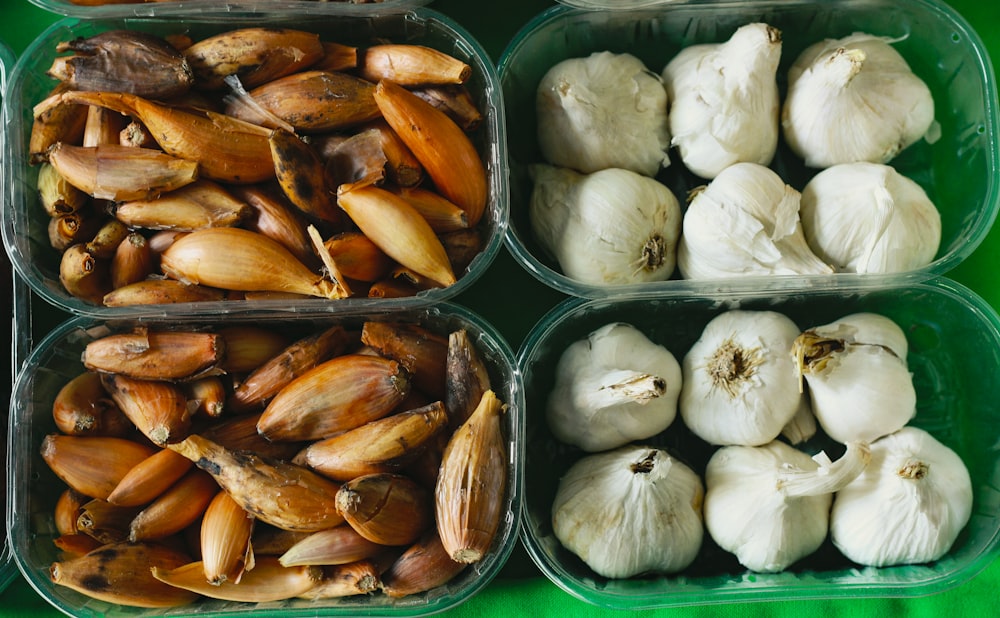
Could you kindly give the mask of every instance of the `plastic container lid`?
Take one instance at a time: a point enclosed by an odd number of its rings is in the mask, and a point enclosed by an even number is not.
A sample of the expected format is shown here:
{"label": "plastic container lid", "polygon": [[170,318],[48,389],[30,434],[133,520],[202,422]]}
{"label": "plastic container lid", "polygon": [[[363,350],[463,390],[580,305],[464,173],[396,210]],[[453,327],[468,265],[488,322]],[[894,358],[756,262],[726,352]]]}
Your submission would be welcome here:
{"label": "plastic container lid", "polygon": [[[945,278],[933,278],[924,282],[876,289],[855,286],[777,295],[764,291],[751,294],[709,294],[702,297],[677,298],[654,293],[626,295],[611,299],[567,299],[539,320],[518,351],[528,410],[522,536],[530,556],[550,580],[573,596],[598,606],[632,610],[737,602],[870,597],[914,597],[948,590],[972,578],[996,558],[1000,539],[1000,514],[996,488],[1000,482],[1000,452],[995,448],[1000,420],[1000,316],[982,299],[963,286]],[[680,362],[712,317],[731,309],[779,311],[805,330],[863,310],[891,317],[905,331],[909,346],[907,361],[917,393],[916,415],[908,424],[925,429],[957,453],[965,463],[972,480],[974,499],[972,517],[946,555],[932,563],[876,568],[851,563],[828,541],[815,552],[780,573],[754,573],[741,566],[735,557],[712,543],[707,531],[699,555],[688,568],[676,574],[615,580],[596,575],[584,562],[564,548],[552,532],[551,509],[559,479],[584,453],[555,439],[545,421],[546,402],[554,382],[556,364],[567,346],[612,321],[631,323],[654,342],[667,347]],[[664,448],[704,477],[705,464],[715,449],[689,432],[679,413],[669,428],[641,444]],[[844,450],[820,432],[800,447],[811,455],[824,448],[833,460]]]}

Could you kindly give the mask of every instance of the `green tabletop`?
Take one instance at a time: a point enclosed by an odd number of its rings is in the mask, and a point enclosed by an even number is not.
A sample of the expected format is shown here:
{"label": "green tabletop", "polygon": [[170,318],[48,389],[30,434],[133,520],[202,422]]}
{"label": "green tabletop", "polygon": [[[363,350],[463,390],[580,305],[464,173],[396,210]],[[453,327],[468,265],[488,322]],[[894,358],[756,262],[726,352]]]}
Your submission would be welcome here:
{"label": "green tabletop", "polygon": [[[1000,561],[996,561],[969,581],[953,589],[930,596],[900,599],[850,599],[728,604],[631,613],[653,616],[718,617],[830,615],[873,616],[967,616],[996,615],[997,591],[1000,586]],[[631,612],[600,609],[573,598],[546,579],[519,545],[498,577],[487,588],[461,606],[447,613],[451,616],[623,616]],[[495,324],[516,351],[535,321],[564,295],[542,285],[526,273],[505,250],[477,283],[456,299]],[[481,2],[465,0],[434,0],[430,7],[449,16],[467,28],[496,62],[510,39],[532,17],[552,5],[554,0],[512,0],[497,2]],[[996,280],[994,264],[1000,263],[1000,230],[994,228],[977,250],[948,276],[970,287],[1000,311],[1000,284]],[[27,0],[3,0],[0,38],[17,56],[58,17],[31,5]],[[981,0],[954,0],[951,4],[974,26],[994,59],[1000,58],[1000,4]],[[19,575],[0,595],[0,616],[30,616],[61,615],[32,589]],[[48,321],[58,321],[68,316],[46,315]],[[518,123],[518,118],[509,118],[507,123]]]}

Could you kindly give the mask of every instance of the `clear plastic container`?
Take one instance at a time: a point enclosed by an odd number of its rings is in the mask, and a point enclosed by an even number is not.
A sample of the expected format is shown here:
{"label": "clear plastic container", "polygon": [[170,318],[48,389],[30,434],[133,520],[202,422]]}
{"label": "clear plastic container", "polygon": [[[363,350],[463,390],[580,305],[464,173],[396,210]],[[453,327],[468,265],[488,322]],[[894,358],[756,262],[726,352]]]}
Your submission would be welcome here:
{"label": "clear plastic container", "polygon": [[[0,590],[4,589],[18,574],[11,555],[10,546],[7,542],[6,532],[3,536],[3,547],[0,553]],[[5,42],[0,41],[0,104],[5,96],[9,74],[15,63],[16,59],[15,54]],[[10,264],[6,263],[2,265],[4,286],[8,287],[7,294],[7,299],[13,299],[15,295],[12,288],[15,284]],[[9,360],[11,373],[10,379],[12,384],[17,371],[16,359],[16,349],[12,349]],[[6,459],[6,421],[0,425],[0,435],[4,449],[4,459]],[[11,311],[11,341],[17,341],[17,324],[13,317],[13,311]],[[3,149],[4,134],[0,130],[0,153]],[[4,179],[0,174],[0,195],[3,195]],[[13,308],[13,300],[8,300],[7,305]]]}
{"label": "clear plastic container", "polygon": [[[531,557],[550,580],[572,595],[595,605],[627,610],[736,602],[829,598],[912,597],[943,591],[969,580],[996,559],[1000,537],[1000,458],[996,447],[1000,417],[1000,316],[970,289],[943,277],[876,290],[867,285],[791,293],[719,294],[681,298],[656,293],[625,295],[612,299],[568,299],[544,316],[525,339],[518,356],[524,379],[526,407],[525,486],[521,535]],[[908,362],[917,392],[917,411],[910,425],[924,428],[959,454],[971,474],[974,496],[972,517],[946,555],[933,563],[875,569],[851,563],[827,540],[818,551],[778,574],[754,573],[740,566],[736,558],[713,543],[707,533],[695,563],[676,575],[610,580],[597,575],[557,540],[551,526],[551,506],[560,477],[584,453],[555,440],[545,420],[546,401],[554,382],[555,365],[567,346],[607,323],[621,321],[634,325],[653,341],[667,347],[680,362],[710,320],[729,308],[781,311],[804,330],[859,311],[877,312],[892,318],[906,334],[909,345]],[[667,449],[701,475],[714,448],[690,433],[679,415],[669,428],[647,442]],[[800,447],[812,454],[823,448],[836,460],[839,447],[820,431]]]}
{"label": "clear plastic container", "polygon": [[[1000,126],[994,70],[980,38],[968,23],[947,4],[934,0],[861,0],[847,3],[795,0],[693,0],[637,10],[594,11],[558,5],[539,14],[521,29],[504,51],[499,66],[505,104],[509,117],[519,119],[508,130],[511,176],[511,207],[506,244],[522,265],[537,279],[567,294],[595,298],[639,291],[681,295],[719,290],[746,291],[858,285],[881,286],[893,281],[914,281],[947,272],[971,253],[988,233],[1000,205]],[[716,280],[681,280],[678,272],[665,282],[609,286],[590,285],[567,277],[535,239],[527,216],[532,188],[527,166],[542,161],[536,138],[535,95],[542,76],[559,61],[604,50],[635,55],[658,75],[679,50],[693,44],[725,41],[741,25],[761,20],[782,30],[782,59],[778,70],[779,90],[784,95],[786,70],[805,47],[826,38],[838,38],[859,31],[900,39],[893,44],[931,89],[942,136],[932,144],[922,141],[900,154],[890,165],[922,185],[942,215],[941,247],[932,263],[918,270],[890,275],[837,274],[828,276],[734,277]],[[800,191],[816,171],[809,169],[781,142],[771,167],[790,185]],[[706,182],[687,172],[674,152],[670,164],[658,177],[683,202],[689,190]],[[625,3],[587,1],[586,5],[613,8]]]}
{"label": "clear plastic container", "polygon": [[[423,8],[395,12],[349,11],[330,4],[303,2],[293,11],[266,3],[199,5],[197,9],[155,17],[122,17],[87,20],[64,18],[42,33],[24,52],[11,77],[7,108],[9,112],[5,172],[8,182],[3,230],[4,244],[14,266],[35,293],[48,302],[73,313],[109,317],[141,315],[208,314],[246,310],[298,312],[360,310],[388,307],[415,307],[454,297],[473,284],[487,269],[503,246],[508,210],[505,122],[496,69],[484,50],[467,31],[445,15]],[[425,45],[452,54],[472,66],[472,75],[466,83],[484,118],[471,137],[486,167],[489,194],[486,210],[478,226],[482,241],[482,249],[452,286],[427,290],[410,297],[387,299],[351,298],[332,301],[326,299],[227,301],[108,308],[72,297],[59,282],[59,253],[50,246],[47,233],[48,218],[37,200],[37,166],[29,165],[27,157],[33,107],[49,93],[56,83],[44,74],[56,56],[55,44],[113,29],[133,29],[162,35],[184,33],[196,40],[231,29],[267,25],[301,29],[321,34],[322,40],[361,46],[380,40]]]}
{"label": "clear plastic container", "polygon": [[[151,3],[147,0],[106,0],[102,5],[93,0],[82,0],[78,2],[71,0],[28,0],[34,5],[58,15],[81,17],[90,19],[132,15],[137,16],[147,16],[173,13],[182,14],[200,11],[214,4],[219,4],[218,0],[161,0]],[[333,7],[335,11],[356,14],[404,10],[429,4],[433,0],[381,0],[364,2],[359,0],[274,0],[259,4],[269,10],[279,11],[324,10],[326,6]]]}
{"label": "clear plastic container", "polygon": [[[15,454],[8,467],[9,501],[8,533],[17,565],[30,584],[50,604],[70,616],[287,616],[344,615],[419,616],[441,612],[463,603],[497,576],[518,540],[522,486],[523,402],[521,379],[512,350],[494,328],[471,311],[445,301],[428,308],[320,316],[298,316],[294,318],[278,314],[176,318],[169,320],[99,320],[86,315],[69,319],[36,344],[14,388],[11,408],[10,447]],[[53,475],[38,453],[42,438],[55,430],[50,409],[60,385],[84,370],[79,357],[87,342],[112,330],[131,328],[139,323],[177,328],[248,324],[272,327],[289,335],[314,332],[337,323],[357,328],[366,320],[401,321],[418,324],[442,334],[465,328],[488,368],[493,390],[508,407],[501,420],[507,446],[508,488],[503,498],[502,521],[490,552],[478,563],[471,565],[447,584],[423,593],[395,600],[381,593],[320,601],[299,600],[255,604],[206,600],[171,610],[143,610],[98,601],[50,582],[48,568],[60,553],[52,542],[56,535],[53,518],[54,502],[65,485]]]}

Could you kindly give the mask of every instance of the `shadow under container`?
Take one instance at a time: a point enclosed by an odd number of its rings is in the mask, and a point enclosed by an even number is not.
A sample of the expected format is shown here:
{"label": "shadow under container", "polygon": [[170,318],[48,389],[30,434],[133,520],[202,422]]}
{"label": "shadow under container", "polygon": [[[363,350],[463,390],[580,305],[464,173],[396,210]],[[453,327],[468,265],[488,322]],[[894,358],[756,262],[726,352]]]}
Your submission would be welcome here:
{"label": "shadow under container", "polygon": [[[522,538],[531,557],[547,577],[566,592],[593,605],[629,610],[743,602],[874,597],[915,597],[951,589],[974,577],[997,557],[1000,538],[1000,454],[997,448],[1000,416],[1000,320],[992,308],[967,288],[942,277],[923,282],[876,290],[864,286],[784,294],[721,294],[682,298],[653,294],[634,294],[611,299],[567,299],[539,321],[527,337],[518,355],[524,381],[526,410],[525,467]],[[926,430],[959,455],[970,473],[973,493],[972,517],[946,555],[932,563],[876,568],[851,563],[827,539],[816,552],[779,573],[755,573],[741,566],[733,555],[717,546],[706,531],[699,555],[689,567],[677,574],[614,580],[600,576],[558,542],[551,525],[551,510],[560,477],[586,453],[555,440],[545,419],[546,402],[554,384],[556,364],[567,346],[610,322],[628,322],[671,352],[680,363],[711,318],[731,309],[780,311],[804,330],[858,312],[875,312],[893,319],[905,333],[910,347],[907,360],[917,393],[916,414],[909,424]],[[687,430],[679,414],[667,430],[642,443],[662,448],[691,466],[701,479],[714,448]],[[811,454],[823,449],[835,460],[844,450],[819,431],[799,448]]]}
{"label": "shadow under container", "polygon": [[[9,487],[8,532],[16,564],[28,582],[48,603],[67,615],[96,617],[127,616],[302,616],[425,616],[456,607],[480,591],[500,572],[518,539],[522,485],[523,397],[520,375],[512,350],[494,328],[477,315],[460,306],[445,302],[431,308],[288,318],[282,315],[262,314],[218,317],[175,317],[170,320],[126,319],[103,321],[80,315],[63,323],[34,347],[15,385],[10,410],[9,447],[13,453],[7,473]],[[450,582],[426,592],[395,599],[381,593],[317,601],[295,599],[281,602],[243,603],[206,599],[184,606],[167,609],[144,609],[107,603],[50,582],[49,566],[61,556],[53,541],[58,535],[52,513],[57,499],[66,485],[54,475],[38,453],[43,437],[57,431],[51,414],[55,394],[68,380],[84,371],[80,355],[89,341],[111,332],[129,331],[136,327],[184,329],[245,325],[264,326],[285,334],[291,339],[339,324],[358,330],[368,320],[417,324],[443,336],[464,328],[488,369],[492,389],[507,407],[501,417],[508,479],[501,510],[502,518],[492,547],[480,562],[468,566]]]}
{"label": "shadow under container", "polygon": [[[915,281],[946,273],[969,255],[985,239],[1000,206],[1000,125],[995,77],[990,58],[978,34],[954,9],[936,0],[855,0],[844,2],[763,0],[664,2],[653,8],[648,1],[638,0],[619,4],[644,6],[640,9],[597,11],[555,6],[539,14],[521,29],[502,54],[499,71],[508,117],[519,119],[507,130],[510,165],[510,214],[506,244],[525,269],[540,281],[566,294],[594,298],[644,291],[668,294],[695,294],[717,290],[754,292],[765,287],[776,290],[866,284],[878,287],[898,280]],[[941,137],[932,143],[922,140],[906,149],[888,164],[920,185],[942,215],[941,244],[933,262],[918,270],[887,275],[844,273],[822,276],[751,276],[704,280],[682,280],[677,269],[668,281],[604,286],[577,281],[564,275],[555,259],[539,244],[532,231],[528,213],[532,189],[528,166],[543,162],[537,142],[536,92],[543,75],[560,61],[603,51],[634,54],[657,76],[681,49],[696,44],[725,42],[740,25],[763,21],[782,32],[782,55],[776,78],[783,103],[789,67],[801,51],[813,43],[861,32],[892,38],[894,47],[931,89]],[[799,192],[818,170],[808,168],[779,138],[778,151],[769,167]],[[671,148],[671,163],[656,176],[677,196],[683,211],[688,192],[708,182],[687,171],[676,152]],[[616,6],[612,1],[584,3]]]}
{"label": "shadow under container", "polygon": [[[301,312],[417,307],[452,298],[469,288],[485,272],[503,246],[509,208],[504,113],[497,72],[487,53],[466,29],[444,15],[427,8],[372,10],[358,10],[358,6],[319,2],[301,2],[283,11],[279,5],[252,2],[189,6],[170,2],[156,5],[152,16],[133,17],[123,16],[84,20],[66,17],[52,25],[27,48],[12,73],[7,103],[7,144],[5,152],[6,204],[3,220],[3,242],[16,271],[39,297],[65,311],[107,318],[166,315],[181,313],[206,315],[247,310]],[[59,281],[60,252],[51,247],[47,229],[49,218],[38,198],[37,179],[38,167],[29,164],[28,151],[34,108],[58,83],[44,74],[57,56],[56,43],[116,29],[136,30],[162,36],[184,34],[196,41],[222,32],[249,27],[293,28],[319,34],[322,41],[360,47],[386,41],[424,45],[452,55],[468,64],[472,71],[466,85],[482,116],[481,124],[469,135],[485,167],[488,189],[487,203],[478,227],[482,248],[462,272],[456,272],[457,282],[447,287],[424,290],[413,296],[398,298],[351,297],[343,299],[307,298],[292,300],[231,300],[106,308],[77,298],[68,293]]]}

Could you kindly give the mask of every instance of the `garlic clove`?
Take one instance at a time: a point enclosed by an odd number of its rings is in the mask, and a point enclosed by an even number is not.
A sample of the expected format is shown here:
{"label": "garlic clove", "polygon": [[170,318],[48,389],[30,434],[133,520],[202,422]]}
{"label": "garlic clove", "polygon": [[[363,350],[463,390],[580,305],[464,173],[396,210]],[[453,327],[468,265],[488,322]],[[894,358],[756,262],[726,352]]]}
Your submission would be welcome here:
{"label": "garlic clove", "polygon": [[818,427],[815,416],[812,412],[808,397],[802,397],[798,408],[795,414],[789,422],[783,427],[780,435],[793,445],[799,444],[810,439],[816,434]]}
{"label": "garlic clove", "polygon": [[833,543],[843,554],[856,563],[878,567],[929,562],[941,558],[951,547],[971,516],[973,497],[969,472],[958,454],[923,429],[909,426],[871,443],[871,464],[855,480],[837,492],[831,512],[830,533]]}
{"label": "garlic clove", "polygon": [[857,313],[803,332],[796,338],[791,350],[798,374],[807,384],[813,411],[821,427],[830,437],[839,442],[872,441],[896,431],[912,419],[916,411],[916,395],[912,377],[906,361],[908,347],[905,335],[900,327],[888,317],[872,313]]}
{"label": "garlic clove", "polygon": [[635,56],[604,51],[586,57],[565,59],[550,68],[539,83],[536,96],[537,132],[538,141],[544,160],[553,165],[572,168],[584,174],[608,168],[623,168],[651,177],[670,164],[668,150],[670,142],[667,107],[667,95],[660,77],[651,71]]}
{"label": "garlic clove", "polygon": [[934,100],[926,83],[913,73],[905,59],[891,45],[892,39],[864,33],[855,33],[841,39],[820,41],[806,48],[793,63],[788,72],[788,89],[781,114],[783,136],[793,152],[802,157],[808,167],[825,168],[840,163],[860,161],[887,163],[901,151],[925,136],[934,135]]}
{"label": "garlic clove", "polygon": [[678,200],[666,186],[655,180],[627,170],[614,168],[583,175],[568,169],[539,164],[531,167],[534,187],[529,206],[530,225],[543,248],[554,256],[567,277],[592,285],[617,285],[667,280],[673,272],[676,264],[676,249],[681,227],[681,210]]}
{"label": "garlic clove", "polygon": [[678,396],[681,390],[681,367],[669,350],[651,341],[636,327],[623,323],[611,323],[590,333],[587,338],[574,342],[563,352],[556,369],[556,381],[546,406],[546,420],[556,439],[590,452],[602,451],[622,446],[631,441],[649,438],[666,429],[676,418]]}
{"label": "garlic clove", "polygon": [[560,480],[552,508],[553,531],[562,545],[578,556],[599,575],[610,578],[625,578],[645,573],[675,573],[689,566],[698,555],[704,535],[702,509],[704,486],[697,473],[665,451],[641,446],[626,446],[616,450],[590,455],[576,462]]}
{"label": "garlic clove", "polygon": [[833,273],[833,269],[817,257],[808,246],[799,219],[800,194],[767,167],[753,163],[738,163],[728,167],[706,186],[698,190],[691,198],[683,218],[681,236],[678,243],[677,264],[683,277],[689,279],[708,279],[752,275],[800,275]]}
{"label": "garlic clove", "polygon": [[700,177],[711,179],[728,166],[744,160],[767,166],[775,155],[778,140],[780,103],[776,77],[782,46],[780,30],[763,23],[751,23],[738,28],[727,42],[686,46],[664,68],[662,75],[671,105],[668,116],[672,138],[671,145],[677,147],[685,166]]}
{"label": "garlic clove", "polygon": [[802,226],[807,242],[817,255],[840,271],[863,273],[891,273],[918,269],[931,263],[937,253],[941,238],[941,215],[921,186],[888,165],[864,162],[837,164],[816,174],[803,189],[801,199]]}
{"label": "garlic clove", "polygon": [[684,357],[682,363],[683,378],[678,409],[686,426],[696,435],[710,444],[721,445],[763,445],[775,439],[800,410],[802,397],[798,388],[796,372],[789,351],[799,329],[789,318],[777,312],[764,311],[730,310],[715,317],[706,325],[699,338]]}

